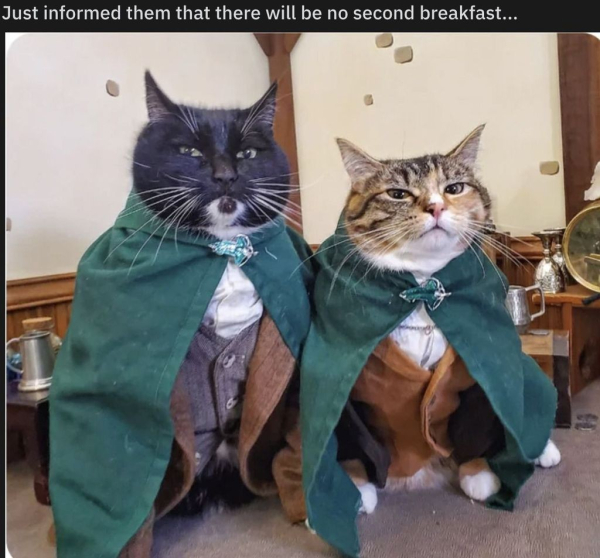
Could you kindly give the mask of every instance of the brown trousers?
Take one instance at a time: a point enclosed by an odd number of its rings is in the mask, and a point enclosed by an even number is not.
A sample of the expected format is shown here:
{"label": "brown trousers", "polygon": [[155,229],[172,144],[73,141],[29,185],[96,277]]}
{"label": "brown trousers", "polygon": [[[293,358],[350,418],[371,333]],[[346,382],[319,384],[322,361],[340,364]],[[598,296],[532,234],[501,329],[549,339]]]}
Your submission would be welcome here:
{"label": "brown trousers", "polygon": [[411,477],[435,456],[448,457],[453,449],[448,436],[448,424],[450,417],[458,408],[460,401],[459,394],[475,384],[462,361],[450,346],[433,371],[426,370],[415,363],[388,337],[381,342],[369,359],[351,393],[351,399],[366,404],[368,409],[367,418],[369,425],[383,440],[390,453],[391,461],[388,473],[389,477]]}

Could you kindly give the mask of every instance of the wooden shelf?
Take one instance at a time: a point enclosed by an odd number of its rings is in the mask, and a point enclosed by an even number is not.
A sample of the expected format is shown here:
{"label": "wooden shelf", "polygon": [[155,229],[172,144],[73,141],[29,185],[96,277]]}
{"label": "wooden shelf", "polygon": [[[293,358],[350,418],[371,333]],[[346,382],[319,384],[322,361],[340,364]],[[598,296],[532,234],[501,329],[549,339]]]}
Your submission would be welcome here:
{"label": "wooden shelf", "polygon": [[[570,387],[572,395],[576,394],[596,378],[600,377],[600,330],[598,326],[600,319],[600,299],[588,305],[583,305],[583,300],[595,293],[584,287],[579,285],[567,286],[566,292],[551,294],[545,294],[546,313],[535,321],[534,328],[569,330]],[[540,295],[536,293],[533,297],[534,304],[540,305]]]}
{"label": "wooden shelf", "polygon": [[[597,300],[591,304],[584,306],[582,301],[586,298],[595,294],[594,292],[578,284],[576,285],[572,285],[567,287],[565,292],[558,293],[554,294],[550,293],[545,293],[545,301],[546,305],[553,305],[558,306],[564,304],[570,304],[575,307],[596,308],[600,308],[600,300]],[[538,305],[540,304],[540,294],[533,294],[533,302]]]}

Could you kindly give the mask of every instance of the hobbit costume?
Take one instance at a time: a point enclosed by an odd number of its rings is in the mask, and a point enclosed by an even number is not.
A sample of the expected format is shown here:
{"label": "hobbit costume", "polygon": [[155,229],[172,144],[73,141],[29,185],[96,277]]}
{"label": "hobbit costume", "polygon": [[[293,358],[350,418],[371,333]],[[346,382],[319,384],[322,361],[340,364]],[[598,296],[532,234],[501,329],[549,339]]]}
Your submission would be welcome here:
{"label": "hobbit costume", "polygon": [[[361,453],[371,480],[382,487],[389,464],[392,475],[418,470],[424,460],[435,453],[448,456],[452,451],[445,432],[450,414],[459,404],[458,394],[475,383],[482,389],[504,430],[505,444],[487,461],[502,483],[500,491],[489,499],[487,505],[510,510],[521,487],[534,470],[533,460],[541,454],[553,428],[557,392],[536,363],[522,352],[519,337],[505,307],[506,280],[475,244],[448,264],[421,287],[410,273],[378,271],[365,276],[369,263],[351,252],[354,247],[334,236],[325,241],[316,256],[318,270],[314,290],[315,314],[302,356],[300,397],[304,491],[309,525],[320,536],[348,556],[358,556],[359,544],[355,522],[360,505],[359,491],[338,463],[347,452],[344,446],[354,425],[355,439],[366,442]],[[446,338],[450,346],[433,372],[412,364],[387,336],[423,301],[430,317]],[[401,448],[384,459],[373,450],[373,443],[348,399],[371,405],[370,425],[390,424],[390,416],[405,422],[382,434]],[[402,444],[412,444],[416,451],[410,455],[402,452]],[[400,372],[399,381],[389,378]]]}
{"label": "hobbit costume", "polygon": [[[255,495],[279,494],[286,514],[294,522],[306,517],[302,491],[297,407],[289,403],[296,380],[296,362],[309,328],[310,310],[307,292],[312,276],[302,263],[310,253],[304,241],[280,220],[230,244],[184,232],[175,233],[146,223],[141,211],[128,211],[86,251],[79,265],[70,326],[56,365],[50,397],[50,430],[51,448],[50,489],[59,558],[84,558],[149,557],[153,521],[173,508],[188,493],[203,456],[198,451],[197,420],[212,421],[215,429],[223,429],[237,397],[244,399],[239,429],[239,464],[243,482]],[[265,310],[260,321],[230,342],[237,346],[227,354],[226,345],[200,326],[208,305],[231,257],[243,270],[261,297]],[[215,402],[205,393],[194,392],[185,376],[185,364],[193,355],[214,359]],[[249,362],[244,366],[235,365],[232,353]],[[140,201],[133,195],[126,209]],[[210,445],[205,436],[200,444]]]}

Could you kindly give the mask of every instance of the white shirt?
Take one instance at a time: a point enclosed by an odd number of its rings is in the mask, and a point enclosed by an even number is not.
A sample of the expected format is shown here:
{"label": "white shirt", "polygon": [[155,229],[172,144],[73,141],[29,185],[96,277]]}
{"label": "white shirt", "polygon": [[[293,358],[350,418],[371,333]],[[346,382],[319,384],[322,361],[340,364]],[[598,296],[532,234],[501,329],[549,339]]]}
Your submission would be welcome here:
{"label": "white shirt", "polygon": [[[415,310],[389,335],[400,349],[406,353],[416,363],[426,369],[432,370],[439,361],[448,347],[448,342],[440,329],[436,327],[433,321],[429,316],[423,302],[419,302]],[[429,274],[412,272],[419,285],[423,284],[430,276]],[[426,327],[431,328],[428,330],[422,329]]]}
{"label": "white shirt", "polygon": [[203,320],[203,324],[214,327],[217,335],[229,339],[234,337],[247,327],[259,319],[263,313],[263,304],[254,286],[244,273],[232,260],[228,259],[227,265],[208,307]]}
{"label": "white shirt", "polygon": [[[437,328],[429,316],[422,301],[417,307],[390,335],[395,344],[415,362],[424,368],[431,369],[437,364],[447,349],[448,343],[445,337],[439,328]],[[425,327],[430,327],[430,330],[420,329]]]}

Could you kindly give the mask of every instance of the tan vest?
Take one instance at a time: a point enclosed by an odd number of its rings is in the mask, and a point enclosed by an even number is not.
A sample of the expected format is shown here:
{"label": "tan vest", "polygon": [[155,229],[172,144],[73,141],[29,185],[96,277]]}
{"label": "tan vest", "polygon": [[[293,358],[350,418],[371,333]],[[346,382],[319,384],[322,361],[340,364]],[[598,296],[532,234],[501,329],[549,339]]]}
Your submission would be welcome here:
{"label": "tan vest", "polygon": [[433,371],[422,368],[411,359],[388,337],[379,344],[365,365],[352,391],[351,398],[367,404],[369,410],[367,418],[369,424],[390,450],[391,462],[388,473],[390,477],[408,477],[414,475],[434,456],[448,457],[453,450],[448,437],[448,420],[459,404],[459,393],[475,384],[464,364],[452,348],[448,348]]}

